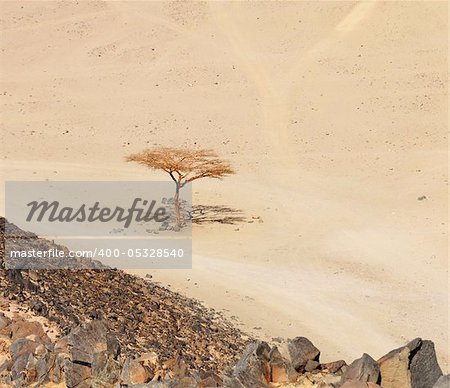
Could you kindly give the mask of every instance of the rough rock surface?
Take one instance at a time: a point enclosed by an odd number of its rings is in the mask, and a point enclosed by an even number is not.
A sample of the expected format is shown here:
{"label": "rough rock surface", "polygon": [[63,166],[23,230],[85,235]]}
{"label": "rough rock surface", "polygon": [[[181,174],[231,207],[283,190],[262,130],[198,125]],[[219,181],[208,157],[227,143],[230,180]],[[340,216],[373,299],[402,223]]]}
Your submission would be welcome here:
{"label": "rough rock surface", "polygon": [[432,387],[443,374],[441,369],[437,361],[434,344],[432,341],[427,340],[423,340],[420,347],[412,353],[412,357],[410,366],[411,376],[411,384],[412,388],[419,388]]}
{"label": "rough rock surface", "polygon": [[252,386],[256,387],[261,386],[266,386],[270,379],[269,355],[270,351],[270,347],[266,342],[256,341],[249,344],[246,348],[241,358],[236,365],[230,379],[227,384],[231,386],[242,384],[244,387]]}
{"label": "rough rock surface", "polygon": [[432,387],[435,382],[442,376],[442,372],[437,362],[434,345],[431,341],[416,338],[403,347],[393,350],[378,360],[380,368],[382,380],[382,386],[385,388],[417,388]]}
{"label": "rough rock surface", "polygon": [[356,360],[351,363],[343,374],[341,380],[343,383],[349,380],[354,381],[368,382],[377,383],[380,381],[380,369],[378,364],[372,357],[365,353],[360,358]]}
{"label": "rough rock surface", "polygon": [[411,388],[410,374],[409,365],[410,361],[409,359],[410,351],[407,346],[395,350],[382,357],[378,362],[382,378],[383,388]]}
{"label": "rough rock surface", "polygon": [[446,376],[441,376],[438,380],[434,385],[433,388],[449,388],[450,386],[450,375],[444,375]]}
{"label": "rough rock surface", "polygon": [[290,359],[295,370],[299,371],[301,369],[305,367],[308,361],[318,361],[320,355],[320,351],[312,344],[310,340],[304,337],[297,337],[293,339],[288,341],[287,346],[289,354]]}
{"label": "rough rock surface", "polygon": [[[114,332],[125,354],[137,355],[156,349],[162,361],[173,358],[180,353],[189,368],[205,372],[218,372],[237,359],[244,348],[247,340],[241,332],[214,310],[206,308],[195,300],[184,297],[152,282],[128,274],[122,271],[108,268],[89,269],[45,270],[11,270],[1,269],[4,250],[4,242],[0,249],[0,295],[28,307],[38,314],[57,324],[65,335],[78,324],[94,320],[103,320],[108,330]],[[10,236],[9,243],[30,249],[49,249],[56,246],[49,241],[39,238],[31,233],[22,231],[7,222],[4,218],[0,218],[0,226],[4,237],[5,226],[15,237]]]}

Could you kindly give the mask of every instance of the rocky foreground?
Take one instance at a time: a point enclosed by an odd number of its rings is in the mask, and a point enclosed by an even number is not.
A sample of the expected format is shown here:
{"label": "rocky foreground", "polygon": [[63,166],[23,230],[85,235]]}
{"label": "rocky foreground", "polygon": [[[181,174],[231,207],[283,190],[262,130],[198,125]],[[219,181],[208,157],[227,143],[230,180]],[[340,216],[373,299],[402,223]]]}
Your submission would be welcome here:
{"label": "rocky foreground", "polygon": [[265,342],[254,340],[248,344],[240,359],[234,366],[220,373],[192,370],[184,360],[182,350],[173,358],[162,360],[156,349],[137,355],[123,354],[120,344],[113,332],[109,331],[104,321],[96,320],[81,324],[59,339],[52,341],[39,322],[25,320],[18,317],[12,320],[0,313],[0,358],[3,362],[0,367],[0,386],[27,387],[128,387],[165,387],[170,388],[199,387],[310,387],[373,388],[377,387],[396,388],[443,388],[449,386],[449,376],[443,376],[436,359],[432,342],[417,338],[405,346],[390,352],[377,361],[367,354],[347,365],[344,360],[328,363],[319,363],[320,351],[306,338],[300,337],[272,346]]}
{"label": "rocky foreground", "polygon": [[[0,269],[0,387],[121,387],[265,387],[269,386],[292,387],[332,387],[441,388],[449,386],[449,376],[444,376],[437,362],[433,342],[418,338],[376,360],[366,354],[349,364],[342,360],[326,363],[320,362],[320,352],[308,338],[298,337],[286,341],[280,340],[270,344],[247,337],[216,312],[150,281],[93,263],[93,269],[77,269],[75,261],[69,270],[12,270]],[[6,234],[17,247],[52,248],[53,243],[16,228],[2,219],[2,237]],[[5,256],[0,256],[1,264]]]}

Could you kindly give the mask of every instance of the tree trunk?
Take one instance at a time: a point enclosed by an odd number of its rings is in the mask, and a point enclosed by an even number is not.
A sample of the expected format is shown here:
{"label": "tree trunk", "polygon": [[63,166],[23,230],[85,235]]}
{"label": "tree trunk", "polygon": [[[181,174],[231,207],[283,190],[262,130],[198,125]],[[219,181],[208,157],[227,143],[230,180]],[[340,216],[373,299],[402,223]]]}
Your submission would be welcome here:
{"label": "tree trunk", "polygon": [[179,183],[176,182],[176,192],[174,198],[175,218],[177,227],[181,227],[182,226],[180,210],[180,204],[179,195],[180,187]]}

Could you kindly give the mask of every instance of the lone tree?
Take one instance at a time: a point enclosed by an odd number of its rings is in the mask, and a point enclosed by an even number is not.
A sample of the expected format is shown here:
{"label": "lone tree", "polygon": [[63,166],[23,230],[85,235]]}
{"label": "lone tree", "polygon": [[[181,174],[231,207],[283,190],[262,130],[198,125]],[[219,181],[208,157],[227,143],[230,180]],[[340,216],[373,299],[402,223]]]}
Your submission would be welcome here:
{"label": "lone tree", "polygon": [[205,149],[201,150],[191,150],[169,147],[159,147],[154,149],[147,149],[139,153],[133,154],[126,157],[126,162],[135,162],[153,169],[162,170],[169,174],[176,186],[174,198],[174,202],[176,222],[177,226],[182,226],[180,210],[180,201],[179,194],[181,189],[188,183],[201,178],[212,178],[221,179],[226,176],[235,173],[228,162],[220,159],[214,151]]}

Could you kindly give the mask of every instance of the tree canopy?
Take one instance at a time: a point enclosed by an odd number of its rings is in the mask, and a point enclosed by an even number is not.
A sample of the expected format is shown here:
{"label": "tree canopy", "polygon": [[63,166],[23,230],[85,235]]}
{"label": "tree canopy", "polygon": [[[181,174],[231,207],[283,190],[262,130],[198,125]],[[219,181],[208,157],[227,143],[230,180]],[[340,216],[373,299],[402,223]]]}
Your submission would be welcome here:
{"label": "tree canopy", "polygon": [[129,162],[136,162],[149,168],[162,170],[168,173],[174,181],[182,187],[187,183],[202,178],[212,178],[221,179],[226,176],[235,173],[230,164],[222,159],[212,150],[206,149],[196,150],[168,147],[160,147],[152,149],[146,149],[141,152],[127,156],[126,159]]}

